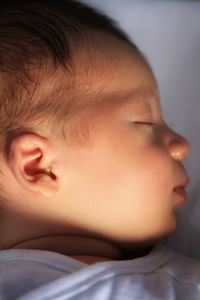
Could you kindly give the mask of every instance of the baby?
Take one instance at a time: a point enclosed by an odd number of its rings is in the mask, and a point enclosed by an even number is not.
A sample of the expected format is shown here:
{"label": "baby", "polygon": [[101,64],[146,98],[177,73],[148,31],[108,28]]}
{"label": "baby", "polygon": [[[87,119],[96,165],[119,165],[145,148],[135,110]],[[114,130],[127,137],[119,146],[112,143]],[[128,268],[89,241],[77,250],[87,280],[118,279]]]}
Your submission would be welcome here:
{"label": "baby", "polygon": [[188,156],[190,149],[187,140],[167,126],[162,115],[155,77],[145,57],[133,42],[107,17],[83,4],[68,0],[9,0],[0,8],[0,137],[1,141],[0,184],[0,299],[140,299],[200,299],[200,265],[198,261],[184,257],[164,247],[158,242],[176,229],[176,211],[186,200],[184,188],[190,182],[182,163]]}

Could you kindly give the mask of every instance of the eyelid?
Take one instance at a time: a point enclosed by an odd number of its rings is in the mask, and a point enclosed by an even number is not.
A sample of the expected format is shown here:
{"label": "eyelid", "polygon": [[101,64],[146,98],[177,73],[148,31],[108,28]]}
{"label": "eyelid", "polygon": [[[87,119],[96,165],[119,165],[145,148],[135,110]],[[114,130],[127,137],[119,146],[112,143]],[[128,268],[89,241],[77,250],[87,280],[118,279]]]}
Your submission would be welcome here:
{"label": "eyelid", "polygon": [[137,121],[133,123],[137,124],[146,125],[152,126],[157,124],[154,123],[152,122],[138,121]]}

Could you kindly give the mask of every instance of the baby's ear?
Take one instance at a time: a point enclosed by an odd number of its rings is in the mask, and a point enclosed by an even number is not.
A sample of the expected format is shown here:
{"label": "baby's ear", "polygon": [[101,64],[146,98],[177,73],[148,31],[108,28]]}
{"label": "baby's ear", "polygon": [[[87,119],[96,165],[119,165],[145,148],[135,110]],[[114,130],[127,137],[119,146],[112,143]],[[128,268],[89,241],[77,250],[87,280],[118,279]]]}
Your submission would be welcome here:
{"label": "baby's ear", "polygon": [[59,167],[56,155],[57,155],[57,150],[54,146],[48,139],[41,137],[36,134],[26,133],[16,137],[11,141],[9,149],[8,158],[8,164],[11,171],[17,180],[20,185],[27,190],[34,192],[38,194],[42,194],[46,196],[54,196],[59,190]]}

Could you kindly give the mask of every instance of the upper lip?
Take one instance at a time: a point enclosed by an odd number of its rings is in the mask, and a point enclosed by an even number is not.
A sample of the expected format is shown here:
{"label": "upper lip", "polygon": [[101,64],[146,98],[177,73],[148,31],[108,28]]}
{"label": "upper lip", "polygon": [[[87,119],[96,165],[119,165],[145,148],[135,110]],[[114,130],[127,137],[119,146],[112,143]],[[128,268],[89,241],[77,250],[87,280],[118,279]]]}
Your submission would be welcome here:
{"label": "upper lip", "polygon": [[174,187],[176,188],[180,187],[184,188],[188,185],[190,181],[189,177],[185,177],[185,178],[181,180],[179,184]]}

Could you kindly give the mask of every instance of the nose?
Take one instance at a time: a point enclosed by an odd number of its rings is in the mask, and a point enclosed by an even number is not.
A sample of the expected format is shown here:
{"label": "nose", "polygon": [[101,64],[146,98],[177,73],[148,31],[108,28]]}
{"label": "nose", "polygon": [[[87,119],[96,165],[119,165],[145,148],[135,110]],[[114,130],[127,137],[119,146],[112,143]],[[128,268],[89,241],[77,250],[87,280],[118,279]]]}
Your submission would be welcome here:
{"label": "nose", "polygon": [[176,161],[181,161],[185,160],[188,156],[190,152],[191,149],[190,144],[187,139],[182,136],[174,131],[168,127],[169,132],[170,136],[168,141],[168,145],[170,153],[173,159],[178,160]]}

